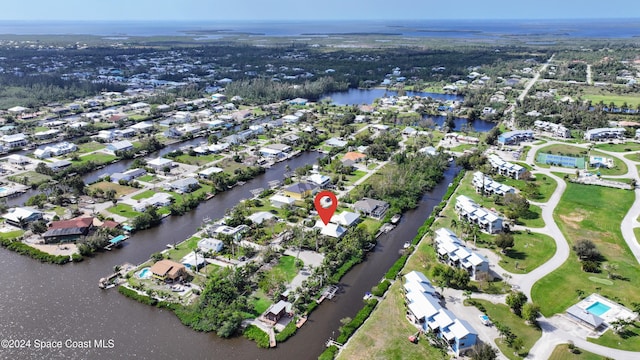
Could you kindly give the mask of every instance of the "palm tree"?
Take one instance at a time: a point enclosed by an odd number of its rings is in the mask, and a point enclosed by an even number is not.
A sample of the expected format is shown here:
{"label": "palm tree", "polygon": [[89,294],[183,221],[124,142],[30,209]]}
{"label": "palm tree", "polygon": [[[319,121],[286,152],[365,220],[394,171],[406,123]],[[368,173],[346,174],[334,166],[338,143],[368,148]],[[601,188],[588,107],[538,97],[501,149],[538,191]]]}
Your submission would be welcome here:
{"label": "palm tree", "polygon": [[454,231],[458,229],[459,227],[458,221],[456,219],[452,219],[451,222],[451,227]]}

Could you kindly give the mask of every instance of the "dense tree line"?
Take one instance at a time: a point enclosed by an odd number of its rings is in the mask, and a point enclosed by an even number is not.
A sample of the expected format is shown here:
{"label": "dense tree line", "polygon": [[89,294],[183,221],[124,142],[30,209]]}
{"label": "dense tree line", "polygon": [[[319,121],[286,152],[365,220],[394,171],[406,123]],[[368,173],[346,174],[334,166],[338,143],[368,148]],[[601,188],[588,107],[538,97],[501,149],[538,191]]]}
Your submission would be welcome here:
{"label": "dense tree line", "polygon": [[313,81],[307,81],[296,86],[291,86],[291,84],[284,82],[277,82],[270,79],[263,78],[237,81],[230,84],[226,87],[226,92],[228,96],[240,96],[246,101],[253,103],[271,103],[287,99],[293,99],[299,97],[313,100],[317,100],[323,93],[348,89],[348,84],[336,82],[332,77],[323,77]]}

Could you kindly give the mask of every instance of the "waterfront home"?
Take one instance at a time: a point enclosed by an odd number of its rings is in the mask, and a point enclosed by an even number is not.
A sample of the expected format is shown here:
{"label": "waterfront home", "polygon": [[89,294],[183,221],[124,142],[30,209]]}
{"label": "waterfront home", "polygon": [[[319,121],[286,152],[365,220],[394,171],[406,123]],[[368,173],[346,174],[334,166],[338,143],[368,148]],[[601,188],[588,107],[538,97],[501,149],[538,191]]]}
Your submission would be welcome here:
{"label": "waterfront home", "polygon": [[170,280],[174,281],[180,278],[186,278],[188,274],[184,265],[167,259],[163,259],[155,263],[150,269],[154,278],[164,281]]}
{"label": "waterfront home", "polygon": [[162,171],[166,168],[171,168],[177,166],[174,162],[174,161],[169,159],[158,157],[158,158],[147,161],[147,166],[148,166],[157,171]]}
{"label": "waterfront home", "polygon": [[34,133],[33,136],[36,140],[42,140],[51,139],[55,137],[59,134],[60,134],[60,130],[56,129],[50,129],[48,130]]}
{"label": "waterfront home", "polygon": [[283,192],[285,196],[292,198],[296,200],[302,200],[306,197],[311,196],[318,188],[316,185],[308,183],[295,183],[285,188]]}
{"label": "waterfront home", "polygon": [[287,155],[283,152],[279,150],[274,149],[265,147],[259,149],[260,155],[265,158],[270,159],[278,160],[281,159],[286,158]]}
{"label": "waterfront home", "polygon": [[242,224],[235,227],[225,225],[221,225],[214,228],[212,233],[218,235],[223,234],[231,237],[236,241],[240,241],[245,233],[250,229],[247,225]]}
{"label": "waterfront home", "polygon": [[321,220],[317,220],[314,227],[320,229],[320,233],[325,236],[327,236],[339,239],[345,234],[347,230],[343,227],[341,225],[330,222],[325,225]]}
{"label": "waterfront home", "polygon": [[329,185],[331,184],[331,179],[329,176],[318,174],[312,174],[314,175],[310,175],[307,179],[309,182],[318,186],[321,188],[325,188]]}
{"label": "waterfront home", "polygon": [[36,158],[43,159],[49,158],[53,156],[58,156],[73,152],[78,149],[76,145],[68,142],[63,142],[51,145],[45,146],[47,147],[37,149],[34,151],[34,155]]}
{"label": "waterfront home", "polygon": [[185,255],[180,261],[180,263],[191,270],[199,269],[205,266],[206,262],[205,258],[203,254],[198,254],[194,251],[191,251],[191,252]]}
{"label": "waterfront home", "polygon": [[300,138],[300,137],[295,134],[291,133],[284,135],[281,138],[282,142],[289,145],[295,145],[299,142]]}
{"label": "waterfront home", "polygon": [[348,211],[344,211],[339,214],[334,214],[331,218],[330,222],[333,223],[348,227],[355,225],[360,222],[360,214]]}
{"label": "waterfront home", "polygon": [[111,182],[115,183],[119,183],[121,180],[127,182],[134,180],[136,178],[146,175],[146,170],[141,168],[137,168],[135,169],[131,169],[122,173],[113,173],[110,177]]}
{"label": "waterfront home", "polygon": [[584,135],[584,139],[590,141],[604,140],[611,139],[619,139],[624,138],[625,128],[595,128],[597,129],[592,129],[585,131]]}
{"label": "waterfront home", "polygon": [[223,247],[224,247],[224,243],[220,240],[212,238],[204,238],[200,240],[199,240],[197,244],[198,247],[201,251],[206,252],[218,253],[218,252],[222,251]]}
{"label": "waterfront home", "polygon": [[148,133],[154,130],[154,124],[151,122],[143,121],[130,126],[131,127],[128,128],[133,130],[137,133]]}
{"label": "waterfront home", "polygon": [[306,105],[308,101],[308,99],[300,98],[296,98],[291,100],[290,101],[289,99],[288,104],[293,105]]}
{"label": "waterfront home", "polygon": [[11,164],[21,166],[26,165],[31,163],[31,160],[27,157],[23,155],[15,154],[13,154],[8,156],[7,155],[6,160]]}
{"label": "waterfront home", "polygon": [[521,143],[519,142],[529,141],[533,140],[534,136],[533,131],[529,130],[516,130],[503,133],[498,136],[498,143],[505,145],[513,145]]}
{"label": "waterfront home", "polygon": [[286,206],[290,206],[288,207],[294,206],[296,199],[290,197],[277,194],[269,198],[270,201],[272,205],[273,206],[277,208],[282,208]]}
{"label": "waterfront home", "polygon": [[406,306],[407,306],[406,316],[409,321],[421,330],[425,332],[430,332],[434,334],[438,337],[444,339],[455,356],[459,356],[474,346],[477,341],[477,333],[469,323],[463,320],[458,319],[455,314],[441,306],[430,282],[422,273],[413,271],[405,275],[405,281],[403,286]]}
{"label": "waterfront home", "polygon": [[275,218],[275,215],[267,211],[262,211],[251,214],[247,217],[252,223],[257,224],[261,224],[266,221],[268,221]]}
{"label": "waterfront home", "polygon": [[477,193],[481,193],[485,195],[491,195],[495,194],[503,196],[509,193],[514,194],[516,190],[512,187],[495,181],[490,177],[486,175],[479,171],[474,173],[472,183]]}
{"label": "waterfront home", "polygon": [[271,323],[275,324],[284,316],[288,313],[291,313],[293,304],[283,300],[280,300],[278,303],[274,304],[267,309],[263,315],[263,319],[264,319]]}
{"label": "waterfront home", "polygon": [[217,167],[213,166],[215,167],[210,167],[202,170],[198,172],[198,176],[202,178],[210,178],[212,175],[220,173],[224,171],[222,168]]}
{"label": "waterfront home", "polygon": [[171,204],[173,200],[173,195],[166,193],[160,192],[158,193],[154,193],[152,197],[138,200],[128,199],[124,202],[129,202],[134,211],[140,212],[144,212],[149,207],[159,207],[172,205]]}
{"label": "waterfront home", "polygon": [[18,207],[10,209],[2,216],[7,224],[22,228],[23,228],[30,223],[39,220],[43,219],[43,212],[27,207]]}
{"label": "waterfront home", "polygon": [[67,242],[74,242],[87,235],[93,227],[94,217],[84,217],[82,218],[78,218],[60,221],[55,221],[50,224],[47,231],[42,234],[45,244]]}
{"label": "waterfront home", "polygon": [[266,148],[282,152],[283,153],[289,153],[292,149],[292,147],[288,145],[284,144],[276,143],[274,144],[270,144],[263,146]]}
{"label": "waterfront home", "polygon": [[503,219],[494,212],[478,205],[474,200],[464,195],[459,195],[456,201],[455,208],[454,208],[460,219],[466,220],[473,224],[477,224],[480,228],[480,229],[489,233],[496,233],[502,231],[502,227]]}
{"label": "waterfront home", "polygon": [[168,184],[169,188],[179,193],[189,193],[199,188],[200,185],[197,179],[190,177],[185,178],[177,180]]}
{"label": "waterfront home", "polygon": [[418,154],[419,153],[429,156],[435,156],[437,153],[437,151],[435,147],[431,146],[426,146],[428,147],[424,147],[418,150]]}
{"label": "waterfront home", "polygon": [[475,137],[467,136],[456,133],[449,133],[445,134],[444,140],[449,140],[449,142],[454,141],[462,143],[473,144],[477,144],[479,143],[479,139]]}
{"label": "waterfront home", "polygon": [[5,148],[12,149],[25,146],[28,144],[27,138],[25,134],[21,133],[16,133],[18,134],[9,135],[5,135],[0,138],[0,140]]}
{"label": "waterfront home", "polygon": [[384,217],[386,213],[389,208],[389,204],[387,202],[379,200],[368,198],[363,198],[355,203],[353,206],[354,210],[358,211],[367,216],[371,217],[375,219],[380,220]]}
{"label": "waterfront home", "polygon": [[46,164],[46,166],[55,172],[57,172],[68,167],[72,165],[72,162],[68,160],[56,160],[58,161],[51,162]]}
{"label": "waterfront home", "polygon": [[107,152],[114,154],[121,152],[129,151],[134,149],[133,144],[127,140],[123,140],[123,141],[114,142],[108,145],[107,146],[105,150]]}
{"label": "waterfront home", "polygon": [[334,147],[345,147],[348,143],[348,142],[343,140],[339,140],[339,139],[334,137],[327,140],[326,140],[324,144],[327,146]]}
{"label": "waterfront home", "polygon": [[488,160],[491,166],[498,174],[516,179],[520,179],[524,174],[526,170],[523,166],[505,161],[502,158],[495,154],[488,155]]}
{"label": "waterfront home", "polygon": [[467,248],[464,244],[451,230],[444,228],[440,228],[435,232],[434,245],[440,261],[454,267],[466,270],[472,280],[477,280],[481,277],[478,275],[487,275],[489,272],[489,263],[486,257]]}

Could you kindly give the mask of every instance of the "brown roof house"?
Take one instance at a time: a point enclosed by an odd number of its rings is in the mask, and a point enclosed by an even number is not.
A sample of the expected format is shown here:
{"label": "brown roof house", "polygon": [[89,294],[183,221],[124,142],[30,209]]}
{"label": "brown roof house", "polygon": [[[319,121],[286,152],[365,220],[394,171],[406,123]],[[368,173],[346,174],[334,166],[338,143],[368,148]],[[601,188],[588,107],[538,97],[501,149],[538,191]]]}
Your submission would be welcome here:
{"label": "brown roof house", "polygon": [[61,221],[55,221],[50,224],[48,229],[49,230],[42,234],[45,243],[73,242],[84,236],[88,235],[93,227],[94,217],[83,217],[81,218],[77,218]]}
{"label": "brown roof house", "polygon": [[291,312],[292,308],[292,304],[284,300],[280,300],[279,302],[271,306],[264,314],[264,319],[275,324],[287,313]]}
{"label": "brown roof house", "polygon": [[150,269],[154,277],[161,280],[170,280],[174,281],[181,277],[186,278],[188,274],[184,265],[173,261],[164,259],[157,262]]}

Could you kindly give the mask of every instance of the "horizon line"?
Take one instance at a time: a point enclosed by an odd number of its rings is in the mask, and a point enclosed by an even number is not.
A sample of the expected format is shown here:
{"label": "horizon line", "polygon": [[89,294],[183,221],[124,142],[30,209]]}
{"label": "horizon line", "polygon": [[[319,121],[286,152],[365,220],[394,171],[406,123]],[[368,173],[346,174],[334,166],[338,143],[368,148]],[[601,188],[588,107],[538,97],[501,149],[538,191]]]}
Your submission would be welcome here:
{"label": "horizon line", "polygon": [[359,18],[349,19],[345,18],[333,19],[329,18],[315,19],[301,19],[297,20],[287,19],[168,19],[170,18],[162,19],[4,19],[0,18],[0,21],[29,22],[93,22],[97,21],[102,22],[155,22],[159,21],[168,22],[209,22],[213,21],[224,22],[279,22],[300,23],[318,21],[316,22],[337,21],[528,21],[560,21],[583,20],[640,20],[640,17],[577,17],[573,18],[430,18],[426,19],[408,18],[392,18],[388,19],[378,18]]}

